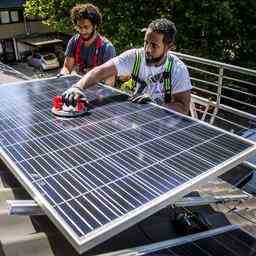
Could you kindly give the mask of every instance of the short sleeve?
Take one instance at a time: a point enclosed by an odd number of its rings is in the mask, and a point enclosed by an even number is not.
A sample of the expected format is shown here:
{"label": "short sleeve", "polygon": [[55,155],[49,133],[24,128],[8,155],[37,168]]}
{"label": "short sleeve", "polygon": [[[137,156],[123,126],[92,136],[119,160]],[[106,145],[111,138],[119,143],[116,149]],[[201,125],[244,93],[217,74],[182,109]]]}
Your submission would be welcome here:
{"label": "short sleeve", "polygon": [[106,46],[104,53],[103,59],[103,63],[104,63],[113,58],[116,56],[116,52],[115,48],[111,43],[107,43]]}
{"label": "short sleeve", "polygon": [[135,59],[136,53],[136,49],[133,49],[126,51],[120,55],[112,59],[117,70],[118,76],[129,76],[131,75]]}
{"label": "short sleeve", "polygon": [[65,53],[65,57],[74,57],[75,55],[75,51],[77,39],[76,36],[74,36],[69,40]]}
{"label": "short sleeve", "polygon": [[190,80],[189,73],[186,66],[183,62],[179,60],[176,64],[174,62],[174,64],[171,76],[172,86],[172,94],[178,93],[180,92],[187,91],[192,89],[191,81]]}

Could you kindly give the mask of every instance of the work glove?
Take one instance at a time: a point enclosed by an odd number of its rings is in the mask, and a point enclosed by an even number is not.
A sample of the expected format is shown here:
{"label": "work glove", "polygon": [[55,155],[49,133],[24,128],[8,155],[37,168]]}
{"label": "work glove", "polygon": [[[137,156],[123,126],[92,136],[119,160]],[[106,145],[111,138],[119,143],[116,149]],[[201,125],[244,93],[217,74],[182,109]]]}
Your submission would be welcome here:
{"label": "work glove", "polygon": [[68,106],[73,105],[71,106],[76,107],[78,99],[88,102],[84,93],[82,89],[81,89],[75,85],[73,85],[73,86],[66,90],[62,95],[64,104],[68,107]]}
{"label": "work glove", "polygon": [[141,95],[136,94],[134,95],[130,98],[131,102],[135,103],[144,104],[149,102],[152,101],[151,97],[149,95],[145,94],[139,94]]}

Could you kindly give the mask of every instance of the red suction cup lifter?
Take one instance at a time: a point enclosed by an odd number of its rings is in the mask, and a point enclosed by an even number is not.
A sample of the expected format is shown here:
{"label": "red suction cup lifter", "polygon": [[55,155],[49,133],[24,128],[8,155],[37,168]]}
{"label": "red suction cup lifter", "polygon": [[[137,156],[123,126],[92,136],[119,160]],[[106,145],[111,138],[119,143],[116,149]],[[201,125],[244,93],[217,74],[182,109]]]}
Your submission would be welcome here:
{"label": "red suction cup lifter", "polygon": [[63,103],[62,98],[62,96],[55,96],[53,100],[53,107],[57,110],[61,110],[62,108]]}
{"label": "red suction cup lifter", "polygon": [[86,106],[87,105],[85,101],[81,101],[80,99],[77,100],[76,109],[75,107],[76,112],[83,112],[85,110]]}

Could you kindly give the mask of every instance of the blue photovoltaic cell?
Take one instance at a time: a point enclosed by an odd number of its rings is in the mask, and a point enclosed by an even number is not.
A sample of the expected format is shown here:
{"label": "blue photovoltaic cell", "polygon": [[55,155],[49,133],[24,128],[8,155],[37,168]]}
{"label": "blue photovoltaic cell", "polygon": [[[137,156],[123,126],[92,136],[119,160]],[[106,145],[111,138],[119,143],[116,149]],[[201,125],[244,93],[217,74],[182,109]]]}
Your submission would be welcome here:
{"label": "blue photovoltaic cell", "polygon": [[224,163],[237,155],[249,150],[253,145],[241,139],[188,118],[178,115],[152,104],[135,104],[125,100],[125,96],[106,87],[98,85],[88,90],[87,95],[89,99],[95,106],[88,115],[74,119],[63,119],[57,118],[51,114],[51,101],[54,96],[59,95],[73,83],[77,81],[79,77],[72,76],[63,78],[26,82],[1,87],[0,91],[2,102],[0,112],[0,139],[4,161],[10,161],[14,167],[12,171],[21,179],[26,188],[40,194],[48,204],[44,207],[54,214],[49,215],[55,223],[61,226],[64,222],[75,235],[71,234],[67,229],[65,234],[76,242],[78,237],[86,240],[88,234],[105,226],[113,221],[123,217],[177,187],[196,178],[201,174]]}

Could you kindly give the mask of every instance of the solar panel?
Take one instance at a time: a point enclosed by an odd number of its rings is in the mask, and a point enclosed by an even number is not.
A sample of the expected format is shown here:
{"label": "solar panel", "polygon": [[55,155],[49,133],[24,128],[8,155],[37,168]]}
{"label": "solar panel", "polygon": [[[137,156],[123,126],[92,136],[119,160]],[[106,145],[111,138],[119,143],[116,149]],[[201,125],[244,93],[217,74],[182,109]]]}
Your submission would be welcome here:
{"label": "solar panel", "polygon": [[255,152],[256,148],[253,143],[231,134],[152,104],[135,104],[125,100],[125,96],[118,91],[102,85],[95,86],[87,91],[87,97],[96,104],[88,115],[74,119],[59,119],[50,113],[52,97],[60,94],[78,80],[77,76],[64,77],[24,82],[0,87],[1,102],[0,115],[0,129],[1,157],[15,175],[79,252],[87,250],[179,199],[198,185],[204,181],[217,176],[237,165]]}
{"label": "solar panel", "polygon": [[[6,75],[7,75],[20,79],[24,80],[28,80],[29,78],[20,72],[9,66],[1,62],[0,63],[0,73],[2,73]],[[6,84],[6,81],[2,81],[2,83],[5,82]]]}
{"label": "solar panel", "polygon": [[128,249],[105,254],[101,254],[101,256],[116,256],[120,255],[125,256],[135,256],[139,255],[144,256],[210,256],[208,255],[215,256],[223,255],[227,256],[250,255],[256,255],[256,250],[255,246],[256,242],[255,238],[250,235],[242,230],[236,225],[229,225],[229,226],[218,228],[208,231],[196,234],[161,242],[135,248]]}

